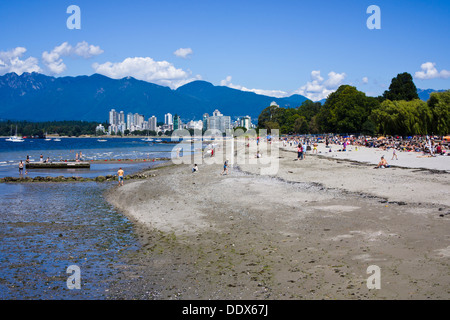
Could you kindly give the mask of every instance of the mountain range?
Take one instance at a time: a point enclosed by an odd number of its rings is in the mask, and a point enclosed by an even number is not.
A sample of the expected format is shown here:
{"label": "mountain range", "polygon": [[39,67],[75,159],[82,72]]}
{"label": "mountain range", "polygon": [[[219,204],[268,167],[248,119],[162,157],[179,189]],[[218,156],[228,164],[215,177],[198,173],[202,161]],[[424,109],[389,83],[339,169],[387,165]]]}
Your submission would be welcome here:
{"label": "mountain range", "polygon": [[0,119],[40,121],[69,120],[78,120],[102,122],[108,120],[108,112],[112,110],[143,114],[147,118],[155,115],[159,121],[163,121],[165,113],[177,114],[184,120],[201,119],[204,113],[211,114],[217,108],[222,114],[234,117],[249,115],[253,119],[257,118],[262,110],[270,105],[273,101],[282,107],[297,107],[308,98],[300,95],[294,95],[284,98],[276,98],[243,91],[223,86],[217,86],[205,81],[197,81],[191,82],[174,90],[166,87],[129,77],[118,79],[112,79],[102,75],[96,74],[89,76],[63,77],[53,77],[34,72],[21,74],[11,73],[0,76]]}

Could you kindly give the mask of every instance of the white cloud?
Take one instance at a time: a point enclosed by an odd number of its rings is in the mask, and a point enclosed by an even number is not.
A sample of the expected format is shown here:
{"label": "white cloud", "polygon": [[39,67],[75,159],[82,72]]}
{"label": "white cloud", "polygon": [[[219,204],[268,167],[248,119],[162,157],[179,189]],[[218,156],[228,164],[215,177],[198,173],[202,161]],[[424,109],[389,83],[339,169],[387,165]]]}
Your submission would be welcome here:
{"label": "white cloud", "polygon": [[20,59],[27,50],[23,47],[17,47],[8,51],[0,51],[0,76],[7,73],[14,72],[19,75],[25,72],[41,72],[41,69],[38,64],[38,59],[31,57],[24,60]]}
{"label": "white cloud", "polygon": [[421,64],[421,70],[423,71],[418,71],[415,73],[415,77],[423,80],[428,79],[441,78],[445,79],[450,77],[450,71],[446,70],[437,71],[436,67],[436,63],[428,62]]}
{"label": "white cloud", "polygon": [[178,57],[186,59],[189,56],[193,54],[193,50],[190,48],[179,48],[174,52],[174,56],[175,55]]}
{"label": "white cloud", "polygon": [[104,51],[98,46],[90,45],[85,41],[81,42],[79,42],[76,46],[73,51],[73,53],[84,58],[90,58],[94,56],[102,54]]}
{"label": "white cloud", "polygon": [[311,72],[311,80],[294,92],[295,93],[302,95],[313,101],[318,101],[327,98],[328,95],[336,90],[342,83],[346,76],[346,73],[337,73],[333,71],[328,74],[328,78],[325,82],[321,76],[319,70],[315,70]]}
{"label": "white cloud", "polygon": [[171,87],[173,89],[192,81],[201,79],[202,78],[198,75],[192,78],[190,73],[176,67],[172,64],[166,61],[155,61],[149,57],[136,57],[132,58],[127,58],[121,62],[114,63],[108,62],[102,64],[94,63],[92,66],[96,73],[102,74],[111,78],[118,79],[129,76],[133,77],[137,79],[155,83],[162,85]]}
{"label": "white cloud", "polygon": [[227,76],[225,80],[221,80],[220,84],[221,86],[225,86],[243,91],[249,92],[253,92],[257,94],[275,97],[280,98],[289,96],[290,95],[286,92],[279,90],[274,90],[254,89],[249,89],[245,87],[231,83],[232,76]]}
{"label": "white cloud", "polygon": [[44,51],[42,55],[42,59],[44,63],[50,71],[55,74],[60,74],[66,70],[66,66],[63,62],[62,57],[69,56],[79,56],[87,59],[100,54],[104,52],[99,46],[90,45],[84,41],[78,43],[74,48],[67,42],[62,43],[61,45],[57,46],[50,52]]}
{"label": "white cloud", "polygon": [[42,55],[42,59],[44,63],[51,72],[55,74],[60,74],[66,70],[66,66],[60,56],[68,56],[72,50],[72,46],[66,42],[65,42],[60,45],[55,47],[51,52],[44,51]]}
{"label": "white cloud", "polygon": [[362,83],[365,84],[367,84],[369,80],[368,81],[368,77],[363,77],[362,79]]}

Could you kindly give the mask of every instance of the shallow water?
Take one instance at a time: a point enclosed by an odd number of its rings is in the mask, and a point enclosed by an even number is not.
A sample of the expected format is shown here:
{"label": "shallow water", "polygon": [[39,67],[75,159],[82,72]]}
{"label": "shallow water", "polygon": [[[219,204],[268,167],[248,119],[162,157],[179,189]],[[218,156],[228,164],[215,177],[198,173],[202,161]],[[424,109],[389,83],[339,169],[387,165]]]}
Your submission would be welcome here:
{"label": "shallow water", "polygon": [[[133,224],[104,200],[101,194],[112,184],[88,182],[86,183],[30,184],[0,184],[0,244],[0,299],[103,299],[107,293],[108,283],[116,279],[120,266],[119,258],[121,253],[137,249],[138,243],[133,232]],[[65,270],[71,265],[78,265],[81,271],[81,289],[68,290],[66,282],[69,277]]]}

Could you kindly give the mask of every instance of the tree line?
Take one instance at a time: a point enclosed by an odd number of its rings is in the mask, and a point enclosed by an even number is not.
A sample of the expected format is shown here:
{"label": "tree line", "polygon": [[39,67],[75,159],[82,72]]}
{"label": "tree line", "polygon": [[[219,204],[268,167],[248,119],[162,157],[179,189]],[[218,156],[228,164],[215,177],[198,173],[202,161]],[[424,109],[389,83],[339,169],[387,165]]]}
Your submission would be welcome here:
{"label": "tree line", "polygon": [[[62,136],[77,137],[81,135],[95,135],[98,122],[76,121],[57,121],[41,122],[19,121],[13,121],[10,120],[6,121],[0,121],[0,136],[10,136],[11,134],[15,134],[17,128],[18,135],[23,136],[44,138],[46,134],[56,134]],[[106,122],[102,124],[106,129],[108,125]]]}
{"label": "tree line", "polygon": [[420,100],[412,76],[408,73],[401,73],[392,79],[389,89],[378,97],[369,97],[363,92],[357,90],[355,86],[343,85],[329,95],[323,105],[319,102],[306,101],[297,108],[283,108],[276,106],[269,106],[262,111],[258,118],[258,127],[264,129],[279,129],[281,134],[295,134],[344,133],[374,135],[378,134],[389,135],[400,135],[404,136],[433,134],[438,135],[445,135],[450,133],[450,90],[442,92],[433,92],[427,102]]}

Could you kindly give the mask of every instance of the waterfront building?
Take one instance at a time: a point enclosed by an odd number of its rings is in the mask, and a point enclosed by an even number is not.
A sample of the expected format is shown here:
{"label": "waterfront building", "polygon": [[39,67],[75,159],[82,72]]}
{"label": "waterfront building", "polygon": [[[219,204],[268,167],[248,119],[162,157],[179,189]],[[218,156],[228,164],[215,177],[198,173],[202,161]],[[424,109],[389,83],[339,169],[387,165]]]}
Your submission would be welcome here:
{"label": "waterfront building", "polygon": [[148,119],[148,126],[149,130],[153,131],[157,131],[157,118],[154,116],[153,116]]}
{"label": "waterfront building", "polygon": [[251,121],[251,117],[247,115],[248,116],[243,117],[239,119],[239,126],[242,127],[246,128],[247,130],[251,128],[252,126]]}
{"label": "waterfront building", "polygon": [[165,118],[164,123],[167,125],[173,125],[173,118],[172,114],[168,113],[166,115],[165,113],[164,120]]}
{"label": "waterfront building", "polygon": [[225,116],[217,109],[213,112],[213,116],[207,118],[207,129],[210,130],[216,129],[222,132],[224,132],[229,129],[231,129],[231,117],[229,116]]}
{"label": "waterfront building", "polygon": [[180,116],[179,117],[176,113],[173,118],[173,130],[182,129],[182,124]]}

